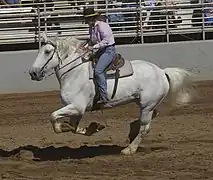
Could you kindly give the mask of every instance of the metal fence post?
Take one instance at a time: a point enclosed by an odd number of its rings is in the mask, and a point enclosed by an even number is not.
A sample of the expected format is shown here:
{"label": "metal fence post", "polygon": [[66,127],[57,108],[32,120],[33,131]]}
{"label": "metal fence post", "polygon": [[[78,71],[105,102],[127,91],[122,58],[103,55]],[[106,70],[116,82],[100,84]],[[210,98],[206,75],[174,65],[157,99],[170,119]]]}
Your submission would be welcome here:
{"label": "metal fence post", "polygon": [[[40,26],[41,28],[40,14],[40,4],[38,4],[37,5],[38,19],[38,39],[39,43],[38,41],[39,45],[39,50],[41,47],[41,31]],[[40,3],[40,0],[38,2]]]}
{"label": "metal fence post", "polygon": [[47,17],[46,12],[47,14],[46,4],[46,0],[44,0],[44,15],[45,29],[45,33],[47,37]]}
{"label": "metal fence post", "polygon": [[106,0],[105,3],[105,13],[107,18],[106,19],[107,23],[109,23],[108,16],[108,0]]}
{"label": "metal fence post", "polygon": [[205,26],[204,13],[204,0],[201,0],[202,10],[202,37],[204,41],[205,39]]}
{"label": "metal fence post", "polygon": [[168,14],[169,16],[167,3],[169,1],[165,0],[166,8],[166,38],[167,42],[171,41],[169,39],[169,23]]}
{"label": "metal fence post", "polygon": [[142,0],[140,0],[139,3],[140,19],[140,29],[141,41],[142,45],[144,43],[143,32],[143,26],[142,13]]}

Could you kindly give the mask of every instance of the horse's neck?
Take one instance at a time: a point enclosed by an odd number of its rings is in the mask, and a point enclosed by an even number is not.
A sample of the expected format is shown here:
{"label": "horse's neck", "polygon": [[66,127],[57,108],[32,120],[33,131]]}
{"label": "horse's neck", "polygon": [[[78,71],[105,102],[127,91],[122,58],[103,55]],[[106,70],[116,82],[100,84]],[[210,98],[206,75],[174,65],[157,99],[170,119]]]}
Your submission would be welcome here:
{"label": "horse's neck", "polygon": [[[88,67],[89,63],[87,62],[82,62],[82,58],[80,58],[75,61],[75,59],[79,57],[81,55],[77,54],[72,58],[72,61],[69,57],[64,60],[65,61],[59,66],[63,68],[58,71],[56,69],[56,75],[58,80],[61,87],[62,88],[67,83],[71,84],[77,82],[75,81],[84,82],[81,80],[84,80],[84,76],[89,76],[89,71]],[[75,62],[70,62],[73,61]]]}

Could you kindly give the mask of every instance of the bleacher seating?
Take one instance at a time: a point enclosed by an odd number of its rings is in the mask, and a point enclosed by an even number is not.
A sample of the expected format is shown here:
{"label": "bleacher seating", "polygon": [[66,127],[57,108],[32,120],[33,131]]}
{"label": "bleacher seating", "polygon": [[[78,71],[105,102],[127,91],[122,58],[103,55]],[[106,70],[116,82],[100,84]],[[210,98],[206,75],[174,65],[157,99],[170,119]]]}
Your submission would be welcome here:
{"label": "bleacher seating", "polygon": [[[15,7],[7,8],[0,4],[0,44],[29,43],[39,42],[39,35],[41,31],[45,31],[50,36],[55,36],[56,33],[60,33],[60,36],[76,36],[83,39],[88,38],[88,28],[86,24],[84,24],[81,14],[84,7],[89,6],[94,6],[94,8],[107,16],[116,38],[137,37],[141,40],[140,43],[145,43],[144,38],[148,37],[165,36],[167,42],[171,41],[170,36],[173,35],[183,35],[201,33],[204,40],[205,38],[205,33],[213,32],[213,27],[211,22],[206,22],[205,8],[213,8],[213,3],[200,2],[192,3],[193,0],[171,0],[167,1],[159,0],[154,1],[146,0],[145,1],[139,0],[104,0],[71,0],[67,1],[59,0],[43,2],[45,0],[22,0],[19,7]],[[195,12],[202,12],[198,16],[196,16]],[[154,5],[150,6],[150,2],[154,2]],[[117,13],[120,16],[112,16]],[[210,21],[211,12],[208,16]]]}

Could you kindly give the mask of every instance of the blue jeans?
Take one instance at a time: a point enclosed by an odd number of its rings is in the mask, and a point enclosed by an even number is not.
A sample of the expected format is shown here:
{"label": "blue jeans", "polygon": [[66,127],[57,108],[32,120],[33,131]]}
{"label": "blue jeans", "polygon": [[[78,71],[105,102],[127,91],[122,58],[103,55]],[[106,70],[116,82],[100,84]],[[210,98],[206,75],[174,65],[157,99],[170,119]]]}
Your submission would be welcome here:
{"label": "blue jeans", "polygon": [[100,49],[100,54],[99,59],[96,65],[95,70],[95,75],[98,85],[101,99],[104,101],[106,101],[108,100],[107,91],[107,83],[104,70],[106,69],[106,68],[112,61],[115,56],[116,53],[115,48],[114,46],[109,46],[105,48],[104,47],[101,51]]}

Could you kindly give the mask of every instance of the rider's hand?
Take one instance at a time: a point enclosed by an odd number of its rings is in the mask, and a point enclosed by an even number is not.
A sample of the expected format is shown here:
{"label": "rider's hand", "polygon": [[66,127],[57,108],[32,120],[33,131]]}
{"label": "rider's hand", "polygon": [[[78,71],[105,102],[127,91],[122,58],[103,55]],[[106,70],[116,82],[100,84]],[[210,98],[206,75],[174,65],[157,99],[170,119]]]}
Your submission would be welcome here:
{"label": "rider's hand", "polygon": [[86,48],[85,46],[80,46],[79,48],[83,50],[87,49]]}
{"label": "rider's hand", "polygon": [[93,46],[88,46],[87,49],[91,51],[93,51],[94,47],[93,49]]}
{"label": "rider's hand", "polygon": [[95,44],[93,47],[93,49],[99,49],[100,45],[99,44]]}

